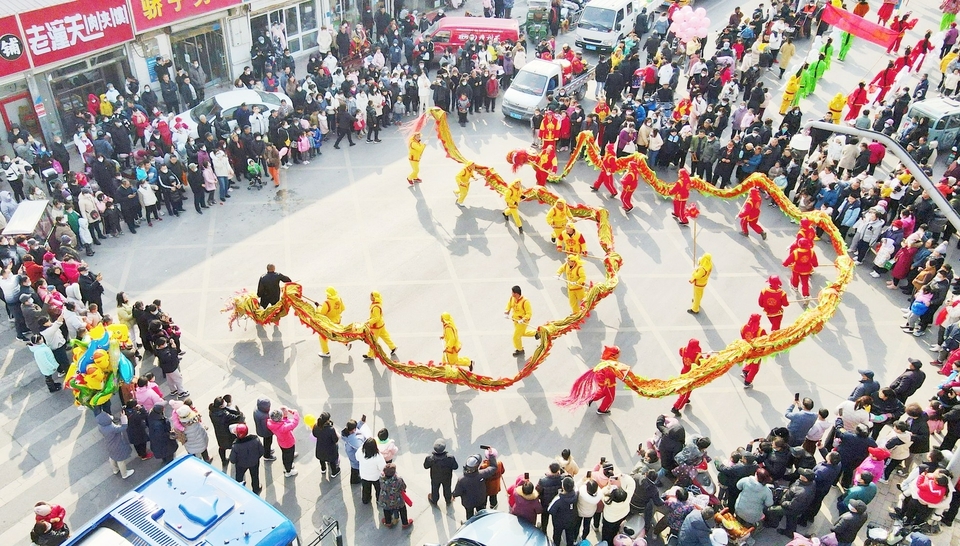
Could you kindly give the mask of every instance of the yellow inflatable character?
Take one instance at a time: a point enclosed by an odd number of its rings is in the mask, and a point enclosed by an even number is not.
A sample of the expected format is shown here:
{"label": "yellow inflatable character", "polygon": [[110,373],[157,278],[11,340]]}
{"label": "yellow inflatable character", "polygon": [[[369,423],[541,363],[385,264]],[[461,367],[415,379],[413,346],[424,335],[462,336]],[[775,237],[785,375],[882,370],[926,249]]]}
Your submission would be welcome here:
{"label": "yellow inflatable character", "polygon": [[712,269],[712,255],[706,252],[700,259],[689,281],[693,286],[693,298],[691,308],[687,310],[689,313],[696,314],[700,312],[700,304],[704,289],[708,282]]}
{"label": "yellow inflatable character", "polygon": [[[379,292],[371,292],[370,317],[366,324],[370,329],[373,334],[373,340],[376,344],[381,338],[390,350],[390,356],[396,359],[396,347],[391,338],[389,333],[386,329],[383,319],[382,310],[382,298]],[[372,347],[364,357],[365,359],[370,360],[375,358]]]}
{"label": "yellow inflatable character", "polygon": [[100,391],[104,388],[107,375],[111,370],[111,365],[108,352],[99,348],[94,353],[93,363],[87,367],[86,373],[84,375],[84,379],[86,386],[95,391]]}
{"label": "yellow inflatable character", "polygon": [[519,178],[509,185],[504,195],[504,199],[507,207],[502,211],[504,218],[512,217],[520,233],[523,233],[522,222],[518,210],[519,203],[522,199],[522,195],[523,187]]}
{"label": "yellow inflatable character", "polygon": [[461,347],[457,328],[449,312],[441,314],[441,321],[443,328],[443,334],[442,339],[444,340],[443,363],[446,365],[466,367],[472,372],[474,363],[471,359],[459,355]]}
{"label": "yellow inflatable character", "polygon": [[557,273],[566,277],[567,285],[567,291],[570,305],[573,313],[578,313],[583,300],[586,282],[586,276],[579,256],[575,254],[569,254],[566,261],[560,268]]}
{"label": "yellow inflatable character", "polygon": [[843,93],[837,93],[831,100],[828,105],[830,114],[832,118],[832,123],[839,123],[843,109],[846,104],[846,99]]}
{"label": "yellow inflatable character", "polygon": [[553,234],[550,241],[556,243],[557,239],[567,224],[573,221],[573,217],[571,212],[564,199],[560,198],[556,202],[553,207],[548,210],[546,218],[548,225],[553,229]]}
{"label": "yellow inflatable character", "polygon": [[[320,305],[319,314],[329,319],[336,324],[341,324],[341,317],[345,307],[342,301],[334,287],[328,286],[326,290],[327,299]],[[330,358],[330,353],[327,338],[321,334],[319,337],[319,341],[321,349],[319,356],[323,358]]]}
{"label": "yellow inflatable character", "polygon": [[513,285],[511,297],[508,301],[505,313],[514,323],[514,329],[513,342],[515,350],[512,356],[522,356],[524,353],[522,342],[522,337],[535,337],[539,340],[539,335],[536,331],[529,328],[528,326],[532,317],[532,309],[528,300],[522,296],[521,288]]}

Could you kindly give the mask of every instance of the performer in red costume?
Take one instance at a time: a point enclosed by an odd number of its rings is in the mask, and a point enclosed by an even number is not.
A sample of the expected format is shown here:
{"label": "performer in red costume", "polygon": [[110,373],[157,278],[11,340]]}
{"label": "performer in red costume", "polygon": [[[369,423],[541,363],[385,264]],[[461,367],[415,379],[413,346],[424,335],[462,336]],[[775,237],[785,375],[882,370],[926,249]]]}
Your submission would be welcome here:
{"label": "performer in red costume", "polygon": [[782,282],[778,275],[773,275],[768,278],[768,286],[761,290],[758,301],[759,306],[763,309],[771,325],[771,331],[776,331],[780,329],[781,323],[783,316],[783,309],[789,305],[789,301],[786,293],[782,288]]}
{"label": "performer in red costume", "polygon": [[605,152],[600,161],[600,172],[597,179],[591,188],[594,192],[598,191],[601,185],[611,193],[611,197],[616,197],[618,193],[614,184],[614,180],[613,176],[617,169],[617,160],[615,146],[611,143],[606,146]]}
{"label": "performer in red costume", "polygon": [[[767,334],[760,325],[761,316],[758,314],[752,314],[749,318],[747,323],[741,329],[741,336],[743,340],[748,341]],[[760,364],[760,359],[756,359],[745,364],[742,373],[744,380],[744,389],[748,389],[752,388],[752,383],[759,370]]]}
{"label": "performer in red costume", "polygon": [[581,375],[574,383],[568,396],[556,400],[557,405],[572,409],[586,404],[590,405],[596,401],[600,402],[597,412],[598,415],[608,415],[616,396],[616,388],[617,380],[624,380],[630,370],[629,366],[618,361],[620,354],[619,348],[615,346],[605,346],[601,356],[602,360],[597,366]]}
{"label": "performer in red costume", "polygon": [[911,52],[909,62],[909,70],[920,72],[923,64],[927,56],[928,52],[934,49],[931,39],[932,31],[927,31],[922,39],[918,41],[916,45]]}
{"label": "performer in red costume", "polygon": [[558,165],[557,158],[555,151],[555,145],[544,145],[533,166],[535,171],[537,185],[545,186],[549,175],[556,174]]}
{"label": "performer in red costume", "polygon": [[625,212],[629,213],[633,210],[632,200],[632,196],[638,186],[639,172],[639,165],[636,161],[632,161],[628,166],[627,171],[621,179],[620,183],[622,191],[620,195],[622,204]]}
{"label": "performer in red costume", "polygon": [[748,227],[760,234],[763,240],[767,240],[767,234],[759,224],[758,222],[761,210],[761,196],[758,188],[751,188],[747,199],[743,205],[738,215],[740,220],[741,232],[742,236],[749,236]]}
{"label": "performer in red costume", "polygon": [[[688,373],[692,370],[694,366],[699,366],[702,357],[700,345],[698,339],[690,339],[686,347],[680,348],[679,353],[682,359],[682,364],[681,375]],[[689,391],[679,395],[677,400],[671,410],[674,415],[679,418],[681,415],[681,411],[690,400],[691,393]]]}
{"label": "performer in red costume", "polygon": [[797,242],[797,248],[791,251],[789,255],[782,264],[786,267],[790,267],[792,271],[791,285],[795,290],[802,284],[801,293],[806,299],[810,295],[809,284],[809,279],[813,272],[814,268],[818,266],[817,256],[813,248],[813,241],[809,239],[803,238]]}
{"label": "performer in red costume", "polygon": [[866,83],[861,81],[856,88],[847,98],[847,104],[849,108],[847,115],[844,118],[845,121],[849,121],[857,119],[860,113],[861,108],[869,102],[866,89]]}
{"label": "performer in red costume", "polygon": [[889,61],[887,67],[879,72],[870,83],[879,87],[880,91],[872,103],[881,104],[885,96],[889,91],[895,81],[898,70],[895,66],[894,61]]}
{"label": "performer in red costume", "polygon": [[678,178],[677,183],[670,188],[669,195],[673,197],[674,210],[672,214],[678,220],[681,225],[687,225],[688,221],[686,213],[686,203],[689,197],[691,181],[689,174],[686,169],[681,168],[678,172]]}
{"label": "performer in red costume", "polygon": [[796,236],[795,241],[789,248],[787,252],[791,252],[797,248],[798,248],[798,244],[801,239],[806,239],[813,241],[815,237],[815,228],[812,221],[806,217],[800,220],[800,227]]}
{"label": "performer in red costume", "polygon": [[549,110],[545,111],[543,119],[539,128],[539,136],[542,142],[543,150],[548,146],[552,146],[556,149],[557,140],[559,137],[559,124],[553,111]]}

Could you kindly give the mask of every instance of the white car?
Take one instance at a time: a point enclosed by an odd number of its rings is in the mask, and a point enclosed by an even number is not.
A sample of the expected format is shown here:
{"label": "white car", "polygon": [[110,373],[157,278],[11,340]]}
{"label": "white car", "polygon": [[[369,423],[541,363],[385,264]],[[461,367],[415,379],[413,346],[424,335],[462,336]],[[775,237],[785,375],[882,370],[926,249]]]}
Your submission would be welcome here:
{"label": "white car", "polygon": [[221,118],[228,120],[231,131],[236,129],[237,124],[233,117],[235,111],[241,104],[246,103],[252,112],[253,106],[259,106],[265,116],[274,110],[278,109],[283,99],[292,107],[292,100],[285,94],[277,92],[268,92],[246,89],[239,89],[220,93],[203,101],[196,106],[176,116],[171,125],[175,125],[178,121],[188,126],[190,136],[198,138],[197,127],[201,115],[205,115],[208,123],[213,123],[214,119]]}

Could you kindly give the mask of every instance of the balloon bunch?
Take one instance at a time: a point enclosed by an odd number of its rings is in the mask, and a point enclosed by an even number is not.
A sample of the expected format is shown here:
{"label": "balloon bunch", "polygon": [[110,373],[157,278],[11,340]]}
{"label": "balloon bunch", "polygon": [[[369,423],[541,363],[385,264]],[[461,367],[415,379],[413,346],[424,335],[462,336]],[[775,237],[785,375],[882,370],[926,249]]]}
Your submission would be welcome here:
{"label": "balloon bunch", "polygon": [[669,30],[677,36],[682,42],[687,43],[694,37],[707,38],[710,22],[706,14],[706,10],[702,7],[694,9],[688,5],[676,10],[673,15],[672,23]]}
{"label": "balloon bunch", "polygon": [[85,339],[73,341],[73,362],[68,370],[66,384],[74,393],[75,403],[92,409],[108,402],[119,387],[120,382],[129,383],[133,380],[134,365],[120,351],[120,345],[129,343],[129,332],[127,326],[122,324],[113,324],[106,327],[99,325],[91,329]]}

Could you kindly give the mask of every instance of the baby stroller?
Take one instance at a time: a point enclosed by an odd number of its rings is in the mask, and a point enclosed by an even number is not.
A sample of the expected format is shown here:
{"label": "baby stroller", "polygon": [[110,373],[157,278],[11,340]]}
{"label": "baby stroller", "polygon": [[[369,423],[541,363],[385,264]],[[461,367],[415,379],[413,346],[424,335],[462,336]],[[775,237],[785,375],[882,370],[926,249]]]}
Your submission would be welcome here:
{"label": "baby stroller", "polygon": [[259,161],[256,161],[252,158],[248,158],[247,165],[247,170],[251,180],[247,188],[249,190],[256,188],[257,190],[261,190],[264,185],[262,179],[264,171],[263,167]]}

